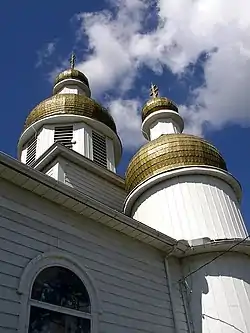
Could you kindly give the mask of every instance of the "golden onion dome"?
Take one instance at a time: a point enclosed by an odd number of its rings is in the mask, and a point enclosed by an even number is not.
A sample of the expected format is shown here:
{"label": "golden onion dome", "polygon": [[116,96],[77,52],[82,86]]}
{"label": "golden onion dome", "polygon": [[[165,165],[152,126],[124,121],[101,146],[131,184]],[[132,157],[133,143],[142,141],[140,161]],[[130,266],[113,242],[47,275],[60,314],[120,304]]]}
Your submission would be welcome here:
{"label": "golden onion dome", "polygon": [[151,99],[145,104],[145,105],[142,110],[142,121],[149,115],[154,112],[165,109],[171,110],[177,112],[178,112],[178,108],[176,104],[171,100],[165,97],[155,97]]}
{"label": "golden onion dome", "polygon": [[25,123],[24,130],[36,122],[47,117],[58,115],[73,115],[84,116],[102,122],[110,128],[116,133],[116,128],[115,123],[112,117],[106,109],[92,99],[86,96],[78,94],[57,94],[43,101],[34,108],[28,116]]}
{"label": "golden onion dome", "polygon": [[225,161],[224,160],[217,149],[211,144],[205,140],[192,135],[182,134],[165,134],[141,147],[139,151],[134,156],[130,162],[126,172],[125,184],[127,192],[130,192],[138,185],[152,177],[166,171],[172,170],[188,166],[210,166],[222,169],[227,170]]}
{"label": "golden onion dome", "polygon": [[62,81],[66,79],[75,79],[80,81],[87,85],[89,88],[89,83],[87,77],[80,71],[74,68],[70,68],[58,74],[55,79],[54,85],[55,85]]}

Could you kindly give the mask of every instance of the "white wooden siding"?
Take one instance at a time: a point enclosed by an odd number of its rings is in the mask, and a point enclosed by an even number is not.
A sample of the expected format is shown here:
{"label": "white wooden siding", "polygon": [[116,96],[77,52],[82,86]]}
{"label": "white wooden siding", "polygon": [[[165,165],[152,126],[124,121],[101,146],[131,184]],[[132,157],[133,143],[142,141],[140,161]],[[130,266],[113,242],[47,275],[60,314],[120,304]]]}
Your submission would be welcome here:
{"label": "white wooden siding", "polygon": [[106,139],[107,149],[107,163],[108,169],[114,172],[116,172],[115,164],[114,149],[114,144],[113,140],[107,137]]}
{"label": "white wooden siding", "polygon": [[1,180],[0,185],[0,325],[0,332],[16,332],[21,306],[19,296],[16,292],[22,271],[31,260],[41,253],[58,249],[80,260],[94,279],[100,300],[102,312],[99,319],[99,332],[142,332],[163,332],[174,333],[171,305],[162,254],[154,249],[93,221],[77,215],[33,194]]}
{"label": "white wooden siding", "polygon": [[93,160],[92,142],[92,130],[90,126],[84,125],[85,130],[84,131],[84,156],[92,160]]}
{"label": "white wooden siding", "polygon": [[51,177],[56,179],[55,174],[55,168],[59,166],[55,165],[53,165],[51,168],[46,171],[46,174]]}
{"label": "white wooden siding", "polygon": [[27,152],[27,146],[25,145],[21,153],[21,162],[25,164],[26,164]]}
{"label": "white wooden siding", "polygon": [[54,142],[54,126],[50,125],[46,125],[45,127],[44,125],[38,135],[37,140],[37,146],[36,159],[40,157]]}
{"label": "white wooden siding", "polygon": [[236,238],[244,238],[247,234],[247,232],[236,196],[231,186],[223,180],[209,175],[197,175],[185,175],[169,179],[161,182],[151,187],[142,194],[136,201],[132,210],[132,217],[137,220],[175,239],[193,239],[207,237],[211,239]]}
{"label": "white wooden siding", "polygon": [[190,275],[187,279],[188,293],[190,308],[190,318],[193,322],[195,332],[199,332],[234,333],[239,332],[250,333],[250,327],[250,259],[247,255],[235,253],[226,253],[216,260],[212,261],[209,265],[203,266],[214,258],[219,253],[205,254],[192,256],[183,260],[183,273],[187,274],[197,269],[197,273]]}
{"label": "white wooden siding", "polygon": [[106,205],[119,211],[123,211],[123,205],[126,195],[125,190],[88,171],[88,170],[81,168],[69,162],[63,166],[65,174],[65,183],[70,186],[102,203],[106,204]]}
{"label": "white wooden siding", "polygon": [[73,124],[74,128],[73,135],[73,141],[75,141],[75,145],[74,143],[72,149],[80,154],[81,154],[87,157],[87,155],[85,145],[86,145],[85,138],[85,131],[88,126],[85,124],[81,122],[79,123],[77,123]]}

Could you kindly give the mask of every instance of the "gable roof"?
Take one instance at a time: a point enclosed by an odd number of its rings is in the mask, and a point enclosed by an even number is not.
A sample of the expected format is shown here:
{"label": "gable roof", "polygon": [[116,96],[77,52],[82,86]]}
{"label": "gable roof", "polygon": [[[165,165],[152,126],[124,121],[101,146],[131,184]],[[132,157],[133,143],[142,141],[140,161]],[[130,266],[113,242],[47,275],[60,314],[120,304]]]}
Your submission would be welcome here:
{"label": "gable roof", "polygon": [[132,238],[147,244],[165,252],[171,252],[176,245],[185,251],[187,246],[186,242],[182,243],[160,232],[111,208],[76,190],[18,161],[5,154],[0,152],[0,177],[11,182],[20,187],[32,192],[37,195],[47,199],[57,204],[65,207],[76,213],[90,218],[109,227],[125,234]]}

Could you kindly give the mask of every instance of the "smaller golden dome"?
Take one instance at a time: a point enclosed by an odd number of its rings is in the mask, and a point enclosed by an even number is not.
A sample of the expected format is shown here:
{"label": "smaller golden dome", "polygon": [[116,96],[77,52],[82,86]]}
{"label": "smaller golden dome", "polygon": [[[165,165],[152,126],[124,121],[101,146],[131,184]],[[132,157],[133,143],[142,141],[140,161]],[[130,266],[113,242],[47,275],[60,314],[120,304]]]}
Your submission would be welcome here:
{"label": "smaller golden dome", "polygon": [[192,135],[182,134],[165,134],[141,147],[131,160],[127,169],[126,174],[125,183],[127,192],[131,192],[134,188],[148,179],[163,172],[187,166],[209,166],[227,170],[225,162],[217,149],[211,144],[205,140]]}
{"label": "smaller golden dome", "polygon": [[116,134],[116,128],[115,123],[112,117],[106,109],[92,99],[86,96],[77,94],[57,94],[43,101],[34,108],[28,116],[25,123],[24,130],[36,122],[40,120],[51,116],[60,115],[74,115],[83,116],[97,120],[103,123],[113,130]]}
{"label": "smaller golden dome", "polygon": [[150,99],[145,105],[142,110],[142,121],[149,115],[154,112],[165,109],[171,110],[177,112],[178,112],[178,108],[176,104],[172,101],[169,99],[165,97],[157,97]]}
{"label": "smaller golden dome", "polygon": [[66,79],[75,79],[80,81],[87,85],[89,88],[89,83],[87,77],[80,71],[73,68],[71,68],[62,72],[56,76],[54,84],[55,85],[62,81]]}

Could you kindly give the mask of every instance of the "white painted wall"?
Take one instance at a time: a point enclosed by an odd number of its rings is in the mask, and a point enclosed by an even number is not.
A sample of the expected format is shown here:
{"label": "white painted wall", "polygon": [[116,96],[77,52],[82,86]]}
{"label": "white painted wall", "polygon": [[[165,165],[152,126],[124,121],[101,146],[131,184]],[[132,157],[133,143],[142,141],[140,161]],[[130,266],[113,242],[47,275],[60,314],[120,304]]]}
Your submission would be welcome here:
{"label": "white painted wall", "polygon": [[26,164],[27,150],[27,145],[25,145],[21,153],[21,162],[25,164]]}
{"label": "white painted wall", "polygon": [[[83,122],[77,122],[72,124],[73,125],[73,144],[72,149],[78,153],[92,160],[93,160],[92,141],[92,128]],[[56,124],[50,125],[44,125],[39,131],[37,136],[36,159],[37,159],[44,153],[53,145],[54,141],[54,130],[55,126],[64,126],[72,125],[68,123],[58,121]],[[116,170],[115,166],[114,151],[114,143],[112,139],[106,137],[107,153],[107,168],[115,173]],[[21,161],[26,164],[27,147],[25,145],[21,155]]]}
{"label": "white painted wall", "polygon": [[147,140],[153,140],[159,137],[164,134],[182,133],[184,127],[184,123],[182,118],[179,114],[179,113],[171,110],[163,109],[151,113],[145,118],[142,124],[142,133]]}
{"label": "white painted wall", "polygon": [[86,128],[90,128],[85,124],[81,122],[78,123],[75,123],[73,126],[73,141],[75,141],[75,142],[72,149],[82,155],[87,157],[86,154],[86,144],[87,146],[85,132]]}
{"label": "white painted wall", "polygon": [[206,237],[214,239],[241,237],[245,237],[247,233],[246,229],[234,191],[227,183],[217,178],[207,175],[188,175],[173,178],[162,182],[145,191],[136,201],[132,210],[132,217],[176,239],[192,239]]}
{"label": "white painted wall", "polygon": [[115,162],[114,151],[114,144],[113,140],[107,137],[106,138],[107,155],[107,168],[111,171],[116,172]]}
{"label": "white painted wall", "polygon": [[58,167],[54,165],[55,166],[50,167],[46,172],[47,175],[55,179],[57,178],[55,174],[55,169]]}
{"label": "white painted wall", "polygon": [[158,138],[159,137],[164,134],[170,134],[179,133],[179,131],[178,127],[175,123],[175,122],[170,119],[165,119],[167,120],[160,120],[156,122],[153,124],[152,125],[150,129],[150,139],[153,140]]}
{"label": "white painted wall", "polygon": [[46,170],[45,174],[46,174],[51,177],[59,181],[63,181],[64,183],[64,176],[62,173],[61,175],[59,174],[60,166],[59,162],[56,159],[50,166],[48,170]]}
{"label": "white painted wall", "polygon": [[93,160],[93,153],[92,146],[93,148],[92,139],[92,131],[91,126],[90,128],[89,126],[85,128],[85,156],[90,159]]}
{"label": "white painted wall", "polygon": [[65,93],[63,94],[69,93],[86,95],[86,96],[90,97],[91,93],[91,92],[88,86],[84,83],[75,79],[69,78],[62,81],[61,81],[54,86],[53,93],[56,94]]}
{"label": "white painted wall", "polygon": [[81,262],[92,279],[96,288],[101,306],[101,312],[99,316],[99,332],[138,333],[150,332],[159,333],[174,333],[172,312],[162,255],[154,249],[93,221],[77,215],[48,201],[5,181],[1,181],[0,186],[0,333],[16,332],[19,324],[18,318],[21,311],[26,311],[20,302],[21,297],[17,292],[21,274],[30,261],[39,254],[59,250]]}
{"label": "white painted wall", "polygon": [[62,94],[66,94],[70,93],[75,94],[86,95],[85,91],[78,86],[77,85],[67,84],[69,85],[64,84],[66,85],[57,93]]}
{"label": "white painted wall", "polygon": [[[250,333],[250,257],[243,254],[230,253],[223,256],[187,278],[187,293],[190,306],[190,312],[194,325],[195,332],[210,333],[210,332],[223,333],[237,333],[241,332]],[[214,258],[216,254],[205,254],[194,256],[183,260],[185,274],[189,273]]]}
{"label": "white painted wall", "polygon": [[42,127],[37,137],[37,141],[36,158],[37,160],[54,142],[54,126],[50,125],[46,125]]}

